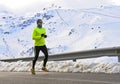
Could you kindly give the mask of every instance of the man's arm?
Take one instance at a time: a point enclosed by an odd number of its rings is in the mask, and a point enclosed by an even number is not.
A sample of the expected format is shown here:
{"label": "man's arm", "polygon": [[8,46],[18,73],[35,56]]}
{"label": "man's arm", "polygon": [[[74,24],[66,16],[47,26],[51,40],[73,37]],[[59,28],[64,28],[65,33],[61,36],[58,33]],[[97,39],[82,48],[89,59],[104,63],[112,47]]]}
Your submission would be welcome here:
{"label": "man's arm", "polygon": [[41,37],[47,38],[46,31],[45,27],[44,30],[45,28],[45,33],[40,35],[42,36]]}
{"label": "man's arm", "polygon": [[37,36],[35,29],[32,34],[32,39],[35,40],[39,40],[41,37],[41,35]]}

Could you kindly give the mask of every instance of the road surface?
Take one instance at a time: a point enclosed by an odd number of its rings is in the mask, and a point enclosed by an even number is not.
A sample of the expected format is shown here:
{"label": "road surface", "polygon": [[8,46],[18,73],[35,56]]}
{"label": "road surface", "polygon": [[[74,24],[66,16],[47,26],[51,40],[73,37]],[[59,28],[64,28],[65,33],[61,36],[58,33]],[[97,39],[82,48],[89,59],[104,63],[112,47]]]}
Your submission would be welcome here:
{"label": "road surface", "polygon": [[0,84],[120,84],[120,74],[112,74],[96,73],[69,73],[53,72],[37,72],[36,75],[31,75],[31,73],[29,72],[0,72]]}

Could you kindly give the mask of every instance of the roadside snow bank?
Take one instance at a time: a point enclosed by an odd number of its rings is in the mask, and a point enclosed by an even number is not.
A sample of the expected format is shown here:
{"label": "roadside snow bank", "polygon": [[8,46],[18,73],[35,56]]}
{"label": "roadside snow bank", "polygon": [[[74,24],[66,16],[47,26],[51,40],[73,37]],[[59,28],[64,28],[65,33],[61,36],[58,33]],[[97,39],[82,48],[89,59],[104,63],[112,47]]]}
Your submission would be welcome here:
{"label": "roadside snow bank", "polygon": [[[82,62],[78,61],[80,62],[65,61],[50,61],[47,63],[47,67],[49,71],[62,72],[88,72],[99,73],[103,72],[101,73],[120,73],[120,63],[106,62],[98,63],[86,62]],[[30,71],[32,64],[32,62],[25,62],[21,61],[13,62],[1,62],[0,60],[0,71],[4,71],[17,72],[21,72],[21,71],[25,72]],[[44,62],[41,62],[37,61],[35,69],[37,71],[41,71],[42,65],[43,65],[42,63]]]}

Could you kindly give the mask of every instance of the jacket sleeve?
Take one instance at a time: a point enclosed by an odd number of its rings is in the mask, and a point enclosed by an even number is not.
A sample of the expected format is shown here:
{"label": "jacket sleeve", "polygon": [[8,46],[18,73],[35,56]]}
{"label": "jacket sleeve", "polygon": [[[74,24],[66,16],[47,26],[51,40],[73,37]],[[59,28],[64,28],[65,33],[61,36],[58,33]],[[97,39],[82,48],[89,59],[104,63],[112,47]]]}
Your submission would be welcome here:
{"label": "jacket sleeve", "polygon": [[46,34],[46,28],[45,30],[45,36]]}
{"label": "jacket sleeve", "polygon": [[37,35],[35,30],[33,30],[32,37],[33,40],[38,40],[42,37],[39,35],[40,36]]}

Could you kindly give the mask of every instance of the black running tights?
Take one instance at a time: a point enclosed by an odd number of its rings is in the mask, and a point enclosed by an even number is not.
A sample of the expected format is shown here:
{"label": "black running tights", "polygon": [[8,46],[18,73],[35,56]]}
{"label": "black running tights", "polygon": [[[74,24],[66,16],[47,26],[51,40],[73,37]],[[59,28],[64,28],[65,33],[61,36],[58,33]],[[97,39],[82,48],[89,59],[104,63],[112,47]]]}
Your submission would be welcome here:
{"label": "black running tights", "polygon": [[35,56],[33,60],[33,64],[32,67],[34,70],[36,62],[38,58],[40,50],[42,51],[45,57],[44,59],[43,66],[44,67],[46,67],[46,64],[48,60],[48,52],[46,46],[45,45],[43,46],[35,46],[34,48],[34,52]]}

